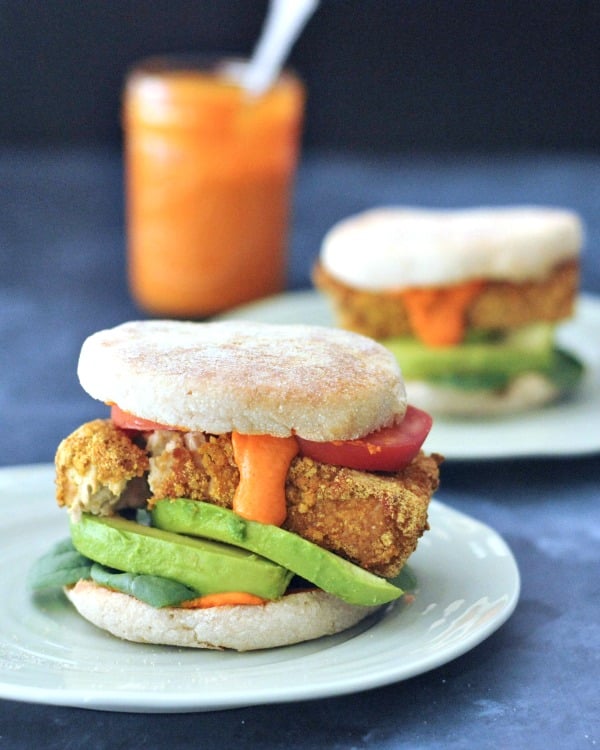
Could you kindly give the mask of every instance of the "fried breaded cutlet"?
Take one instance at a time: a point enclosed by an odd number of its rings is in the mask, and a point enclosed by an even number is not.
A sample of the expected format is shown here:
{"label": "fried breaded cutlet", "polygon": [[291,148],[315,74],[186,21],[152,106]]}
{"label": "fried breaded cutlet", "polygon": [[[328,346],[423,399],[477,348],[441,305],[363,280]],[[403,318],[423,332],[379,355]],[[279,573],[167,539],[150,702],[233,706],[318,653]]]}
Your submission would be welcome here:
{"label": "fried breaded cutlet", "polygon": [[[131,434],[118,428],[109,420],[96,420],[82,426],[61,442],[56,455],[58,505],[67,505],[72,513],[88,512],[99,515],[110,515],[124,507],[140,507],[166,497],[182,497],[210,502],[230,509],[239,478],[229,435],[212,436],[163,430],[152,433],[137,433],[134,441]],[[420,453],[409,466],[395,474],[379,474],[323,464],[306,457],[292,459],[286,482],[287,517],[283,527],[320,545],[374,573],[386,577],[396,576],[426,530],[429,499],[438,485],[441,456]],[[146,489],[139,492],[142,481]]]}
{"label": "fried breaded cutlet", "polygon": [[[515,329],[536,322],[556,322],[571,316],[579,280],[579,261],[569,260],[556,266],[546,278],[534,281],[516,282],[492,280],[486,281],[468,305],[465,312],[466,330],[494,331]],[[375,292],[352,288],[333,277],[318,263],[313,272],[313,279],[316,286],[329,295],[342,327],[379,339],[401,336],[409,336],[414,334],[400,291]]]}
{"label": "fried breaded cutlet", "polygon": [[81,426],[59,444],[56,455],[56,495],[59,506],[68,506],[72,516],[77,517],[83,512],[99,515],[111,515],[126,507],[144,507],[148,493],[145,477],[149,469],[149,459],[146,451],[133,443],[126,433],[115,428],[111,421],[98,419]]}

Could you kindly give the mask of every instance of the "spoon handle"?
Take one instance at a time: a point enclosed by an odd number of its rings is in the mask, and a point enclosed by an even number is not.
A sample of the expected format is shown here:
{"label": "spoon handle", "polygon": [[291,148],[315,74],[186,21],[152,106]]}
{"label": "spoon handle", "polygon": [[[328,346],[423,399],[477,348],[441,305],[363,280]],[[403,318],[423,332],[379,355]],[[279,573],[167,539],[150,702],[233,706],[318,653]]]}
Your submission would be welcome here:
{"label": "spoon handle", "polygon": [[251,59],[243,74],[242,84],[245,89],[254,95],[259,95],[269,88],[277,77],[288,54],[309,18],[315,12],[320,0],[271,0],[267,16],[261,36],[256,46]]}

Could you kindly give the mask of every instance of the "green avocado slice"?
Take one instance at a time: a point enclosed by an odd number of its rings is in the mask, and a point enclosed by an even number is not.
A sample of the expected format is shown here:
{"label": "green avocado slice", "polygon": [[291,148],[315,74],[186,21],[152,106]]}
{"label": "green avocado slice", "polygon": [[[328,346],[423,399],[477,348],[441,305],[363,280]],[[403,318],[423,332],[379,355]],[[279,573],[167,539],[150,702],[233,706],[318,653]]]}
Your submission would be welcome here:
{"label": "green avocado slice", "polygon": [[162,577],[124,572],[105,567],[82,555],[76,550],[70,537],[56,544],[45,554],[36,560],[28,572],[27,583],[30,590],[35,592],[50,588],[59,588],[72,585],[81,580],[92,580],[97,583],[130,595],[155,607],[175,606],[184,601],[198,597],[198,592],[176,581]]}
{"label": "green avocado slice", "polygon": [[512,379],[527,372],[537,372],[543,374],[563,391],[569,390],[576,386],[584,369],[576,358],[553,346],[554,326],[547,324],[535,324],[503,336],[475,335],[461,344],[451,347],[427,347],[415,338],[400,338],[388,339],[381,342],[396,356],[406,380],[424,380],[433,384],[471,390],[483,389],[498,390],[505,388]]}
{"label": "green avocado slice", "polygon": [[450,371],[456,377],[490,373],[509,378],[524,372],[545,369],[551,364],[553,347],[553,326],[539,324],[501,338],[479,339],[467,340],[459,345],[444,347],[430,347],[423,345],[418,339],[405,337],[389,339],[381,341],[398,359],[406,380],[429,380],[446,376]]}
{"label": "green avocado slice", "polygon": [[233,591],[243,591],[267,599],[277,599],[283,595],[292,576],[291,572],[269,560],[241,549],[211,541],[197,539],[142,525],[117,516],[101,517],[83,514],[79,521],[70,521],[71,538],[76,549],[83,555],[105,566],[130,573],[164,577],[188,586],[200,595]]}
{"label": "green avocado slice", "polygon": [[[576,388],[583,374],[584,368],[581,362],[572,355],[559,349],[553,349],[552,359],[548,367],[535,371],[546,376],[562,393],[566,393]],[[465,390],[478,390],[482,389],[499,390],[507,387],[513,377],[502,373],[492,372],[479,372],[475,373],[450,373],[429,378],[428,382],[442,386],[448,386]]]}
{"label": "green avocado slice", "polygon": [[217,540],[257,553],[292,571],[321,589],[338,597],[349,603],[368,606],[385,604],[401,596],[404,591],[386,580],[368,572],[336,555],[293,533],[279,527],[246,520],[229,510],[208,503],[179,498],[157,501],[152,512],[152,522],[155,526],[172,532]]}

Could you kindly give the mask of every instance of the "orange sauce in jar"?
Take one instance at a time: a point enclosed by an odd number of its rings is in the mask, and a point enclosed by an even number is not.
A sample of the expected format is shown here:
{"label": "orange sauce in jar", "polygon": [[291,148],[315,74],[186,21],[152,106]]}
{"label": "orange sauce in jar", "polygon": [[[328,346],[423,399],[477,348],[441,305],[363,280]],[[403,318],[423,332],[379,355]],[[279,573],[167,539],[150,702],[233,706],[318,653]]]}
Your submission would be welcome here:
{"label": "orange sauce in jar", "polygon": [[130,73],[125,86],[123,121],[124,128],[129,282],[133,299],[150,314],[178,317],[203,317],[282,290],[285,286],[286,250],[293,180],[298,156],[305,89],[296,77],[285,73],[267,93],[253,98],[218,67],[164,59],[143,63]]}

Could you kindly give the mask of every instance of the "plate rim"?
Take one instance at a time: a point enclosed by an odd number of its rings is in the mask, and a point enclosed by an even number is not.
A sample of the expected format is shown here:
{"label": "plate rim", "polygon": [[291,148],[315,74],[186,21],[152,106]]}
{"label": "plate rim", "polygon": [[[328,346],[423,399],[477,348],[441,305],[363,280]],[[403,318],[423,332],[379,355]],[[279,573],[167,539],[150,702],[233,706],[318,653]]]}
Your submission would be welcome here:
{"label": "plate rim", "polygon": [[[445,650],[433,652],[416,663],[408,670],[402,668],[401,659],[388,660],[384,669],[379,664],[377,670],[336,680],[329,676],[314,683],[298,681],[283,693],[274,694],[272,685],[256,685],[251,694],[243,695],[227,686],[227,697],[218,691],[208,695],[200,690],[165,694],[158,691],[145,694],[142,698],[121,692],[111,696],[105,688],[93,689],[68,689],[16,684],[7,679],[7,671],[0,668],[0,698],[38,704],[87,708],[101,710],[147,713],[198,712],[335,697],[371,689],[413,678],[454,660],[477,646],[504,624],[515,610],[520,596],[521,578],[516,560],[509,546],[499,533],[483,522],[434,498],[431,505],[432,515],[466,523],[502,545],[504,550],[505,575],[510,574],[510,595],[499,613],[489,620],[486,624]],[[53,464],[30,464],[0,468],[0,505],[4,502],[11,483],[26,477],[30,484],[48,484],[53,474]],[[377,627],[394,627],[396,618],[402,618],[402,610],[395,615],[385,613],[368,628],[339,643],[332,643],[331,648],[346,650],[346,645],[356,637],[366,640],[376,632]],[[324,652],[316,651],[306,656],[299,656],[300,660],[318,658]],[[7,637],[3,631],[0,635],[0,648]],[[0,536],[5,525],[0,518]],[[73,617],[79,621],[79,615],[73,612]],[[49,503],[48,510],[49,516],[53,508]],[[115,650],[121,644],[116,639]],[[273,665],[267,665],[263,667],[267,670]],[[294,646],[283,648],[293,650]],[[41,486],[37,491],[43,493]]]}

